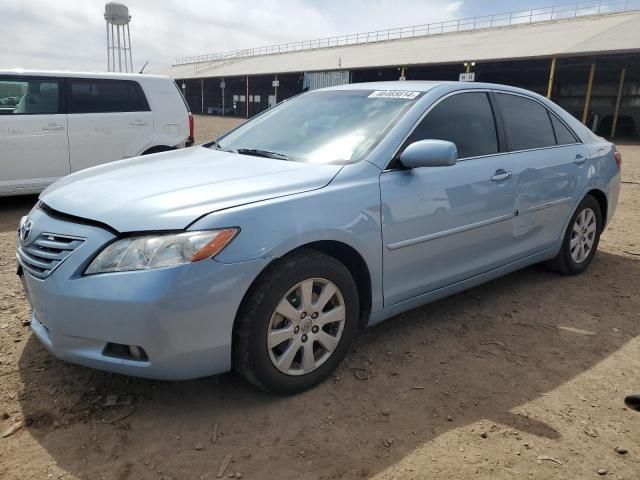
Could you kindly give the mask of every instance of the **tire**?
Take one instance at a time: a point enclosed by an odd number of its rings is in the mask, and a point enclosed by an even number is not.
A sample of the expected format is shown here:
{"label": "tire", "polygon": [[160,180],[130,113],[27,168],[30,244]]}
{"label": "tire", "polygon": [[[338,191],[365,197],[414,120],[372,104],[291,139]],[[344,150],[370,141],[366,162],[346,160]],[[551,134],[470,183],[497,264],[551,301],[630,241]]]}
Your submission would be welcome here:
{"label": "tire", "polygon": [[[556,272],[567,275],[576,275],[584,272],[588,267],[596,253],[602,229],[602,215],[599,203],[594,197],[587,195],[580,203],[569,222],[561,248],[557,256],[546,264],[548,268]],[[574,252],[575,243],[581,244],[584,237],[587,243],[591,237],[591,246],[587,254],[582,258]],[[592,237],[582,229],[583,235],[581,238],[580,233],[582,227],[580,223],[585,222],[585,218],[589,218],[589,212],[593,213],[593,223],[595,227]]]}
{"label": "tire", "polygon": [[[313,250],[303,249],[280,259],[263,273],[251,290],[240,308],[234,329],[233,348],[233,361],[235,370],[253,384],[270,392],[285,395],[298,393],[315,386],[332,373],[344,358],[358,330],[359,308],[359,297],[355,281],[345,266],[333,257]],[[328,322],[342,317],[342,321]]]}

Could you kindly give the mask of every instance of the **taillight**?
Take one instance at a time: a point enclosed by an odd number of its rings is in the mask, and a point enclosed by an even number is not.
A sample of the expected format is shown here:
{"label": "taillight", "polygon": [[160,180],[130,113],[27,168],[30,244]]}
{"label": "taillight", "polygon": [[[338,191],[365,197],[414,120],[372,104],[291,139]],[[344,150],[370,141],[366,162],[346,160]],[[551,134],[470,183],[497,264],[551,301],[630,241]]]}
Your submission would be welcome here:
{"label": "taillight", "polygon": [[618,168],[621,168],[622,160],[622,156],[620,152],[616,149],[614,149],[614,157],[617,164]]}
{"label": "taillight", "polygon": [[190,112],[188,116],[189,134],[189,140],[194,143],[194,118],[193,116]]}

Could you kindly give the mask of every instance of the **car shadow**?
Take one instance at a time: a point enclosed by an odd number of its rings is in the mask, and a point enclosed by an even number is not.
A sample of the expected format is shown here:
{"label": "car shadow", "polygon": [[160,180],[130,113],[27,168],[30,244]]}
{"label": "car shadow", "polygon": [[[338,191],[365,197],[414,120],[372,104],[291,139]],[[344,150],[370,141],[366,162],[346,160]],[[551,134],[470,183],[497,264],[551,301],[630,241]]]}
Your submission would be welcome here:
{"label": "car shadow", "polygon": [[17,230],[21,217],[27,214],[36,203],[38,197],[35,195],[26,195],[22,196],[0,197],[0,233],[8,232]]}
{"label": "car shadow", "polygon": [[[522,406],[537,399],[593,367],[640,333],[636,318],[610,314],[603,299],[612,292],[598,286],[615,284],[623,306],[635,301],[632,288],[640,282],[640,262],[601,251],[587,273],[577,277],[562,277],[538,267],[528,268],[479,287],[401,315],[364,332],[334,376],[315,389],[293,397],[278,397],[257,390],[232,373],[189,382],[157,382],[99,372],[55,360],[32,335],[19,361],[19,373],[25,390],[19,399],[31,433],[59,467],[80,478],[155,478],[166,474],[174,478],[213,478],[225,456],[233,455],[232,471],[243,471],[245,478],[367,478],[392,466],[429,441],[452,430],[482,421],[490,437],[494,429],[504,427],[546,439],[561,439],[559,432]],[[626,334],[611,334],[614,326]]]}

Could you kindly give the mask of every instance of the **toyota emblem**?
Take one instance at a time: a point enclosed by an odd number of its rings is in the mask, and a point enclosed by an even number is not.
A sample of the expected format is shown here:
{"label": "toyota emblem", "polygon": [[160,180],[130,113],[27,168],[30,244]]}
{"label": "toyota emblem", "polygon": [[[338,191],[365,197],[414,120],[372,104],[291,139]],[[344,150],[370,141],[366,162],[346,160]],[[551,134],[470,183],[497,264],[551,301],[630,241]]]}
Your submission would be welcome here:
{"label": "toyota emblem", "polygon": [[27,218],[20,225],[18,230],[20,241],[25,242],[28,238],[31,232],[33,226],[33,222],[31,219]]}

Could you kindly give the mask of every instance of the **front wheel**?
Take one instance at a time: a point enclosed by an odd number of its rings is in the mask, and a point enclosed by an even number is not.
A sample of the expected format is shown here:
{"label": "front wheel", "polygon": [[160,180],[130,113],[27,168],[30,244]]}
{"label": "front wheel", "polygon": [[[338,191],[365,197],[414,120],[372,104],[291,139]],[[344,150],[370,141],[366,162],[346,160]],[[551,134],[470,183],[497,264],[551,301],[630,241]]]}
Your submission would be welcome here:
{"label": "front wheel", "polygon": [[547,264],[550,269],[568,275],[576,275],[585,271],[596,254],[602,229],[602,215],[599,203],[594,197],[587,195],[581,202],[572,217],[566,232],[561,249],[557,256]]}
{"label": "front wheel", "polygon": [[234,333],[234,362],[236,370],[255,385],[278,394],[293,394],[307,389],[319,383],[337,367],[344,357],[357,331],[359,314],[359,298],[355,283],[348,269],[333,257],[311,250],[301,250],[282,259],[268,270],[256,284],[242,306]]}

